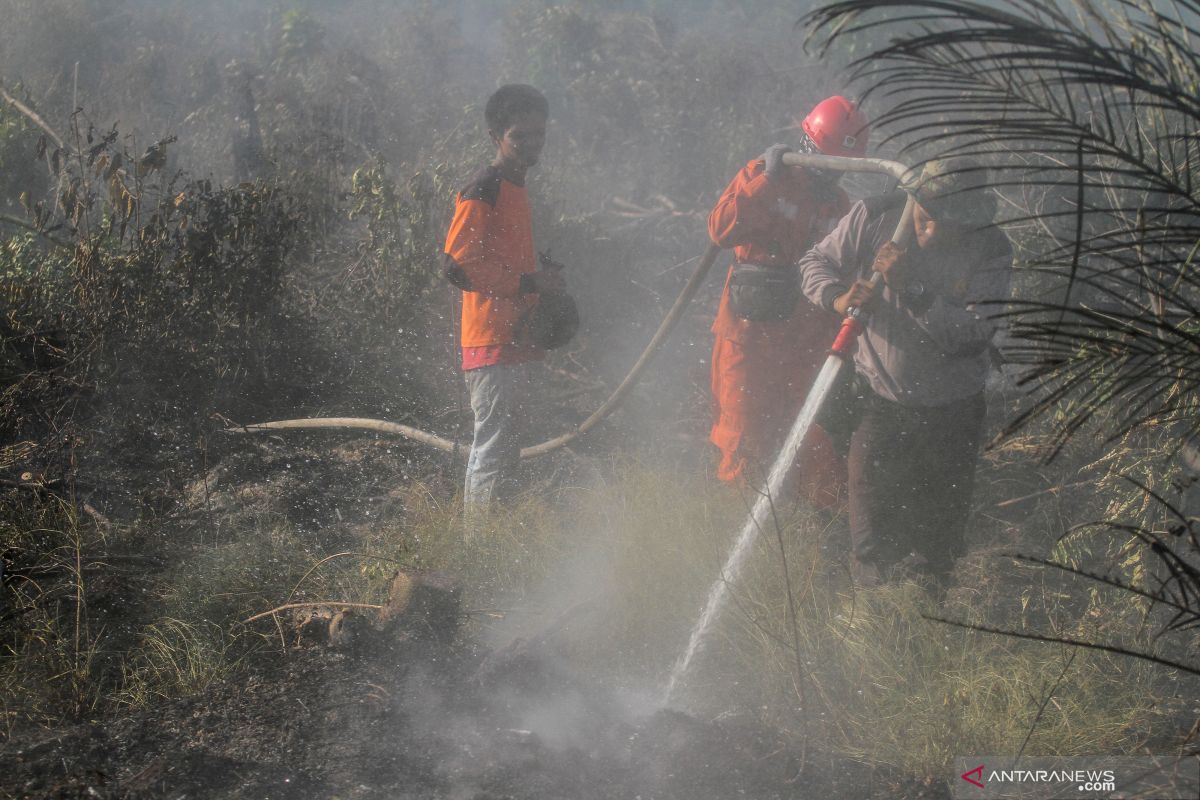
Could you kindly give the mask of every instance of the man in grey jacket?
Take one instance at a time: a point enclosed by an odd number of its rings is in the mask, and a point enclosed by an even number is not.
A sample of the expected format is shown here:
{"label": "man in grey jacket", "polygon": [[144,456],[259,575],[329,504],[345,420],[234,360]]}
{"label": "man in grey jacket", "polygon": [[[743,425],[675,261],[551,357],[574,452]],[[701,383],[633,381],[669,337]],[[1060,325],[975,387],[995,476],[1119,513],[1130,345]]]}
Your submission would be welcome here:
{"label": "man in grey jacket", "polygon": [[[945,585],[964,546],[964,531],[970,511],[976,459],[985,411],[983,394],[995,325],[979,302],[1006,300],[1010,287],[1012,250],[1004,234],[991,225],[995,208],[982,167],[933,160],[926,165],[914,189],[913,240],[906,252],[889,241],[903,211],[904,193],[858,202],[831,233],[801,260],[802,288],[809,300],[843,317],[851,307],[862,307],[867,319],[854,356],[855,379],[832,403],[823,425],[848,435],[850,523],[856,581],[865,586],[890,578],[900,569],[923,573]],[[869,279],[873,270],[884,278],[874,286]]]}

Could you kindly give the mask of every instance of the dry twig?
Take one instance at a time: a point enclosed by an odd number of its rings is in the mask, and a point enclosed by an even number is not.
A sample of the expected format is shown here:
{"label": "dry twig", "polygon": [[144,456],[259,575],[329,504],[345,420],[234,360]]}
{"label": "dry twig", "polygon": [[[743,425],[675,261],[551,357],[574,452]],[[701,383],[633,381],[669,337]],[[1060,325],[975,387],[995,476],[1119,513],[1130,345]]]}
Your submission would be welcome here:
{"label": "dry twig", "polygon": [[383,606],[375,604],[334,601],[319,602],[287,603],[252,616],[242,621],[242,624],[248,624],[259,619],[274,615],[282,611],[297,608],[309,608],[326,606],[344,608],[361,608],[377,610],[381,610]]}
{"label": "dry twig", "polygon": [[59,149],[66,149],[63,140],[36,112],[14,97],[0,85],[0,97],[6,101],[43,131],[55,144]]}

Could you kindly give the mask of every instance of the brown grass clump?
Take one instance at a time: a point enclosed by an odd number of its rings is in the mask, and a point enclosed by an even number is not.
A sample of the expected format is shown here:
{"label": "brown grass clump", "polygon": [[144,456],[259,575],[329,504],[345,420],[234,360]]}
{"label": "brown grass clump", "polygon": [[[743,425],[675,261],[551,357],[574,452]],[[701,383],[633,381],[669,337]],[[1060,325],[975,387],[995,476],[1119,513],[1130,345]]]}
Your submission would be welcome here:
{"label": "brown grass clump", "polygon": [[[716,629],[679,695],[679,703],[708,715],[750,712],[794,734],[868,763],[893,766],[916,775],[940,774],[956,754],[1024,751],[1029,754],[1127,753],[1145,740],[1154,722],[1151,710],[1160,677],[1143,662],[952,627],[925,618],[932,614],[972,623],[1074,626],[1099,624],[1094,620],[1072,619],[1073,607],[1055,603],[1055,592],[1020,595],[1030,568],[991,558],[986,566],[964,562],[961,571],[970,588],[955,588],[940,606],[922,587],[908,581],[855,593],[844,565],[844,529],[803,508],[784,518],[782,537],[762,537]],[[725,489],[638,464],[626,464],[608,482],[561,497],[572,509],[562,516],[536,501],[516,506],[500,517],[493,535],[463,543],[453,524],[455,509],[430,503],[416,510],[420,563],[458,574],[477,603],[522,615],[525,629],[551,621],[577,601],[591,604],[587,621],[573,626],[566,655],[580,672],[647,697],[656,697],[683,646],[745,511],[744,499]],[[790,619],[779,541],[783,542],[795,606],[797,642]]]}

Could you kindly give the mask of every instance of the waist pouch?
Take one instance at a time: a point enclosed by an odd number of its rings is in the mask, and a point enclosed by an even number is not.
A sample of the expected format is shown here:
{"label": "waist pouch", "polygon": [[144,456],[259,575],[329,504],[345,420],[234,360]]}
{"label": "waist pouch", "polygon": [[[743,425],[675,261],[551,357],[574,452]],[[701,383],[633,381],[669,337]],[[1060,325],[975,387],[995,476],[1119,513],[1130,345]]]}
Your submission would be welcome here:
{"label": "waist pouch", "polygon": [[790,318],[798,300],[800,292],[797,271],[794,265],[777,267],[746,263],[734,263],[729,283],[730,310],[738,318],[755,322],[781,321]]}
{"label": "waist pouch", "polygon": [[874,393],[865,377],[856,372],[852,363],[843,367],[830,393],[816,415],[815,421],[828,435],[838,455],[844,458],[848,457],[851,438],[862,418],[868,405],[873,402],[885,402]]}

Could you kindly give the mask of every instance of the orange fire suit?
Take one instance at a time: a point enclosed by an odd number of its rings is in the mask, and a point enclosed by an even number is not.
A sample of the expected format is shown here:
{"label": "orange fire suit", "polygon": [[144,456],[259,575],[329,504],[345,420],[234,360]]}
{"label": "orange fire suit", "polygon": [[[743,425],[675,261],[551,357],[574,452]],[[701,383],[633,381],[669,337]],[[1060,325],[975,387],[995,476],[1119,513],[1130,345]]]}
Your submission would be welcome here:
{"label": "orange fire suit", "polygon": [[[717,475],[724,482],[765,477],[795,418],[837,332],[838,322],[832,315],[801,297],[788,320],[760,322],[738,318],[731,309],[728,276],[712,331],[715,337],[711,371],[713,424],[709,440],[722,451]],[[791,270],[810,247],[824,236],[850,207],[843,190],[815,185],[806,171],[791,169],[768,182],[763,160],[752,161],[735,176],[708,217],[710,239],[720,247],[733,247],[736,261]],[[822,429],[815,427],[807,435],[798,458],[801,495],[825,508],[837,502],[845,490],[844,465]]]}

